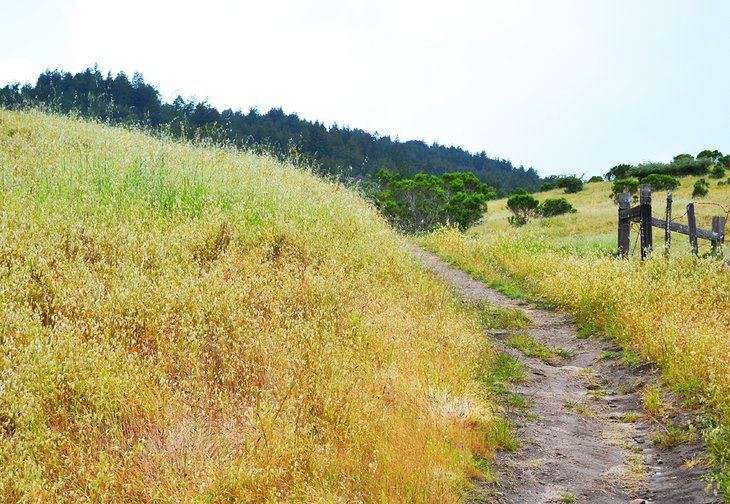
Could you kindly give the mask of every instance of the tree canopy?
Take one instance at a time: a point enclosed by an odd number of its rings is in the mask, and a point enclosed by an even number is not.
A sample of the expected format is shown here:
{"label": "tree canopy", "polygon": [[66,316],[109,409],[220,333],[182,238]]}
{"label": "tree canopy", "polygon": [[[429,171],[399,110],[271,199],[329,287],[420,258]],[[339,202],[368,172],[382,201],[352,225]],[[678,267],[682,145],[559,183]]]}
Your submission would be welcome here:
{"label": "tree canopy", "polygon": [[421,173],[417,174],[411,179],[404,179],[398,174],[383,169],[378,172],[377,180],[368,191],[368,195],[393,226],[403,231],[411,233],[427,231],[443,225],[453,225],[463,230],[480,220],[487,209],[487,200],[494,198],[495,194],[490,187],[482,183],[470,172],[456,172],[446,173],[441,177]]}

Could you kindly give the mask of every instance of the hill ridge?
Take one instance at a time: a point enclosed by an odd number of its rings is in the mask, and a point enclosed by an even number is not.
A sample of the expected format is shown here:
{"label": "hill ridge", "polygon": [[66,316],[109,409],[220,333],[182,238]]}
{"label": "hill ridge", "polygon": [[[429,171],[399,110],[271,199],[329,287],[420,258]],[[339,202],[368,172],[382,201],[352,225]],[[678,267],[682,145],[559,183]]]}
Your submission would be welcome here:
{"label": "hill ridge", "polygon": [[539,190],[541,179],[535,169],[512,165],[511,161],[487,156],[486,152],[472,153],[459,147],[448,147],[434,143],[430,145],[418,140],[400,141],[359,129],[333,125],[328,128],[319,122],[302,119],[295,113],[287,114],[280,108],[273,108],[263,115],[254,107],[247,113],[230,109],[219,111],[206,101],[186,100],[179,96],[170,103],[163,102],[156,88],[145,82],[141,74],[136,73],[130,80],[123,71],[113,78],[110,71],[105,77],[95,66],[75,74],[57,70],[47,70],[40,75],[34,85],[9,84],[0,90],[0,105],[11,108],[42,104],[64,113],[74,111],[85,117],[92,117],[116,124],[130,123],[165,129],[176,136],[189,139],[209,139],[215,142],[229,142],[238,147],[265,146],[281,158],[297,157],[299,161],[319,166],[324,173],[341,176],[346,179],[372,176],[383,168],[407,176],[422,172],[441,176],[444,172],[471,171],[483,182],[495,188],[498,195],[506,195],[519,186],[531,192]]}

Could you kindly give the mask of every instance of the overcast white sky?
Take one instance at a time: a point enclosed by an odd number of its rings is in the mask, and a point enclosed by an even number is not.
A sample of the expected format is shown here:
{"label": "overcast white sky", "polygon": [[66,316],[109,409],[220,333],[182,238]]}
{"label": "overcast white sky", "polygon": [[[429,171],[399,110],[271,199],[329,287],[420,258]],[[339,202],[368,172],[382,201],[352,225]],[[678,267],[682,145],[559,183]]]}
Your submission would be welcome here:
{"label": "overcast white sky", "polygon": [[178,94],[205,99],[219,108],[267,110],[278,106],[303,118],[359,128],[404,140],[415,139],[462,147],[537,169],[541,175],[564,173],[601,174],[620,162],[669,161],[675,154],[712,148],[730,154],[730,0],[398,0],[382,1],[310,0],[207,1],[168,0],[0,0],[0,83],[33,81],[46,68],[77,72],[97,63],[103,72],[138,71],[169,100]]}

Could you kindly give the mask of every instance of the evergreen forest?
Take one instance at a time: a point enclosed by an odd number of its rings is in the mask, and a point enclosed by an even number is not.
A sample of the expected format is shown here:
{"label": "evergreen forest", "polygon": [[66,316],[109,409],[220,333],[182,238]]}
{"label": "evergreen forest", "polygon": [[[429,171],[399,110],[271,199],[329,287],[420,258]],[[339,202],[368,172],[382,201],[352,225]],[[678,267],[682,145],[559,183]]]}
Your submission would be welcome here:
{"label": "evergreen forest", "polygon": [[170,103],[163,101],[157,88],[146,82],[141,74],[135,73],[131,79],[123,72],[103,75],[95,66],[75,74],[57,70],[47,70],[40,75],[34,85],[9,84],[0,89],[0,106],[15,109],[40,106],[61,113],[72,113],[114,124],[142,126],[154,131],[164,131],[177,138],[227,143],[244,148],[263,149],[280,157],[288,157],[314,167],[323,174],[339,176],[346,180],[373,180],[382,168],[406,178],[422,173],[439,176],[451,172],[472,172],[482,182],[494,188],[497,196],[511,194],[515,188],[523,188],[530,192],[537,191],[543,182],[534,168],[515,167],[509,160],[490,158],[485,151],[471,153],[461,148],[414,140],[404,141],[336,124],[328,127],[319,122],[302,119],[295,113],[287,114],[280,108],[273,108],[264,114],[254,107],[247,112],[228,109],[220,111],[207,102],[179,96]]}

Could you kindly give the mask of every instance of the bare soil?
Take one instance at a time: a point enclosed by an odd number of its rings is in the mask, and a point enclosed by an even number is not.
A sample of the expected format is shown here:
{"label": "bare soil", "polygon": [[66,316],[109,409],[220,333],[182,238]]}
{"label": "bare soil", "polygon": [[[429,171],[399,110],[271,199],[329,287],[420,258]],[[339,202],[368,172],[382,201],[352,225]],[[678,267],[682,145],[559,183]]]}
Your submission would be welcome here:
{"label": "bare soil", "polygon": [[[706,490],[708,483],[700,478],[709,470],[700,445],[694,443],[665,448],[655,444],[654,439],[667,431],[664,426],[671,418],[651,419],[643,411],[641,393],[645,386],[656,381],[656,370],[647,365],[638,368],[622,364],[616,359],[600,358],[606,353],[620,350],[613,342],[596,337],[581,338],[568,315],[509,298],[450,266],[434,255],[414,247],[413,252],[427,268],[448,284],[464,299],[486,301],[498,306],[521,309],[532,321],[531,327],[522,331],[544,345],[569,350],[573,356],[546,361],[526,357],[520,352],[504,345],[503,340],[511,333],[494,331],[491,335],[498,350],[508,353],[523,362],[526,379],[515,386],[515,391],[527,399],[529,408],[506,412],[517,427],[517,435],[521,448],[513,453],[501,453],[491,462],[500,477],[497,484],[475,482],[477,488],[467,500],[475,502],[516,503],[520,504],[565,502],[588,503],[681,503],[700,504],[721,502],[721,498]],[[672,407],[675,415],[680,414],[685,422],[692,417]]]}

